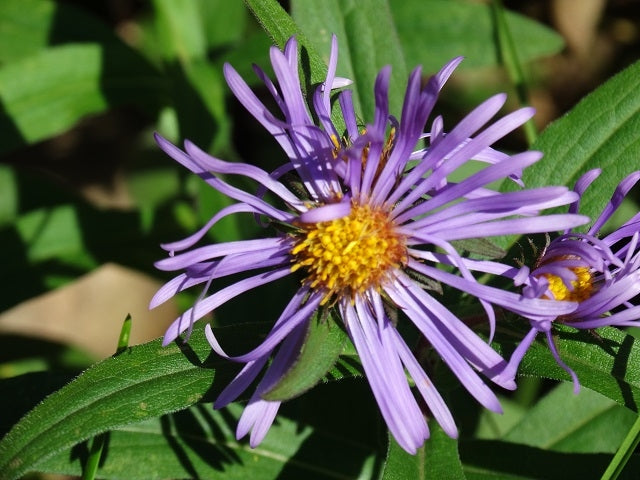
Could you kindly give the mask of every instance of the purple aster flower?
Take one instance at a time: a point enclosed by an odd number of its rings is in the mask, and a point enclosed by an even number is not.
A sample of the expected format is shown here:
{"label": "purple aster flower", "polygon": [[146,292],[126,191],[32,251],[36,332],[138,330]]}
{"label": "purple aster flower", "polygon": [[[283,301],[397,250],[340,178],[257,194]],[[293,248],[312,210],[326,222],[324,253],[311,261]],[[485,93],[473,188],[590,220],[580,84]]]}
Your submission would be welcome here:
{"label": "purple aster flower", "polygon": [[[574,214],[538,216],[539,210],[573,202],[578,196],[564,187],[551,187],[500,194],[486,187],[489,183],[511,177],[518,182],[521,170],[540,159],[540,152],[529,152],[511,156],[493,150],[489,146],[533,116],[533,109],[525,108],[489,123],[505,102],[505,95],[496,95],[480,105],[445,135],[442,118],[436,117],[426,135],[424,129],[442,86],[462,59],[454,59],[422,86],[421,69],[415,69],[409,78],[400,120],[390,116],[388,109],[389,67],[381,70],[375,84],[375,119],[362,131],[358,128],[349,89],[337,96],[347,130],[344,136],[330,120],[331,89],[348,83],[335,77],[338,45],[334,37],[327,76],[312,98],[317,125],[302,94],[298,73],[297,44],[292,37],[282,52],[274,47],[270,52],[277,83],[273,83],[261,69],[255,68],[280,110],[277,116],[268,110],[229,64],[224,67],[225,78],[238,100],[277,140],[290,160],[270,174],[253,165],[226,162],[210,156],[187,140],[184,152],[158,135],[156,140],[164,151],[236,203],[219,211],[203,229],[188,239],[163,246],[171,255],[156,264],[160,270],[185,270],[160,289],[150,304],[154,307],[186,288],[203,284],[206,292],[213,280],[233,274],[245,274],[245,278],[202,298],[168,328],[163,343],[170,343],[202,317],[235,296],[292,274],[301,278],[300,286],[263,342],[247,354],[229,358],[207,325],[206,335],[216,353],[245,365],[214,403],[217,409],[236,399],[255,380],[272,359],[245,408],[236,433],[239,438],[250,432],[250,446],[258,445],[271,425],[281,402],[264,400],[260,396],[273,387],[295,360],[310,318],[319,307],[336,309],[362,361],[363,368],[384,419],[399,444],[411,454],[429,437],[427,423],[407,377],[446,433],[455,438],[457,429],[447,406],[385,310],[387,306],[401,313],[400,321],[410,321],[476,400],[491,411],[501,411],[498,399],[479,374],[505,388],[515,389],[515,381],[502,373],[507,362],[413,277],[426,277],[477,296],[492,319],[491,303],[514,302],[521,296],[478,284],[451,242],[469,238],[548,231],[549,225],[561,230],[585,223],[588,219]],[[236,213],[252,213],[275,227],[272,237],[223,243],[190,249],[220,218]],[[545,305],[559,316],[571,310],[563,303],[534,298],[521,300],[522,309],[530,314]],[[238,175],[257,181],[259,190],[255,195],[229,185],[220,175]],[[486,163],[486,167],[454,183],[449,178],[473,158]],[[306,191],[301,199],[279,179],[288,171],[298,176]],[[440,270],[438,263],[458,267],[460,275]],[[262,198],[268,190],[277,201],[270,204]]]}
{"label": "purple aster flower", "polygon": [[[619,228],[602,238],[597,237],[601,228],[618,208],[629,191],[640,178],[640,172],[633,172],[622,181],[598,218],[585,234],[568,230],[550,242],[538,259],[534,268],[523,280],[523,297],[553,300],[573,304],[574,308],[570,313],[529,318],[532,328],[513,353],[506,371],[507,375],[515,373],[524,355],[539,333],[544,333],[549,347],[557,363],[570,374],[573,380],[575,394],[579,391],[580,385],[576,373],[562,361],[552,337],[553,322],[560,322],[578,329],[593,329],[604,326],[637,326],[640,319],[640,307],[629,302],[640,292],[640,246],[638,242],[640,231],[640,213],[636,215]],[[584,174],[577,182],[574,190],[581,196],[587,188],[600,174],[600,169],[595,169]],[[578,212],[579,200],[571,205],[570,212]]]}

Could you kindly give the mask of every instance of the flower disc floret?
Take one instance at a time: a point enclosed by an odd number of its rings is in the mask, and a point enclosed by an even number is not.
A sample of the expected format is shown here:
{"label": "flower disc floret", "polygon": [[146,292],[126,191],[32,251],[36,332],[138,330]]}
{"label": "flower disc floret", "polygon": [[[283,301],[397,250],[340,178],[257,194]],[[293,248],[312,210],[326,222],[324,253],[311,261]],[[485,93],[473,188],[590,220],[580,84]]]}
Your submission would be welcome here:
{"label": "flower disc floret", "polygon": [[548,288],[555,300],[564,301],[581,302],[590,298],[594,290],[592,273],[588,267],[575,267],[570,269],[575,276],[575,279],[570,281],[570,288],[561,277],[551,274],[545,274],[543,275],[549,283]]}
{"label": "flower disc floret", "polygon": [[328,292],[325,301],[335,294],[352,296],[380,286],[389,270],[397,267],[406,262],[407,252],[403,237],[397,233],[394,225],[387,212],[364,205],[354,204],[349,215],[337,219],[302,226],[303,233],[291,252],[295,259],[292,267],[293,271],[303,268],[307,273],[306,280],[311,288],[323,288]]}

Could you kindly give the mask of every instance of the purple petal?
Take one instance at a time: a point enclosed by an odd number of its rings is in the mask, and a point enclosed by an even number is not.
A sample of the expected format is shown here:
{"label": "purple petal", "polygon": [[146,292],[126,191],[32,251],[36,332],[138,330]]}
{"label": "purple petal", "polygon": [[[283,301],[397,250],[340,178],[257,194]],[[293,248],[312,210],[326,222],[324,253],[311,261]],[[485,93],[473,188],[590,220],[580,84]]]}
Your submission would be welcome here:
{"label": "purple petal", "polygon": [[434,77],[436,81],[438,91],[442,89],[448,79],[452,74],[459,64],[464,60],[464,56],[455,57],[444,65],[441,69]]}
{"label": "purple petal", "polygon": [[266,363],[268,356],[265,356],[260,359],[247,363],[231,382],[227,385],[214,402],[214,408],[219,409],[224,407],[235,400],[239,396],[251,385]]}
{"label": "purple petal", "polygon": [[544,299],[526,299],[515,293],[470,281],[442,270],[410,260],[409,267],[429,277],[477,297],[481,298],[515,313],[531,318],[541,318],[556,317],[570,314],[576,310],[577,306],[576,302],[561,302]]}
{"label": "purple petal", "polygon": [[640,180],[640,171],[636,171],[629,175],[617,186],[611,199],[603,210],[601,214],[588,231],[589,234],[595,235],[617,209],[633,186]]}
{"label": "purple petal", "polygon": [[299,222],[303,224],[311,224],[330,221],[348,216],[351,211],[351,201],[342,201],[340,202],[326,205],[308,210],[307,212],[302,213],[299,217]]}
{"label": "purple petal", "polygon": [[262,102],[258,98],[242,78],[231,65],[225,63],[223,67],[224,76],[229,87],[238,100],[245,108],[270,134],[274,136],[288,155],[292,155],[289,139],[281,125],[273,122],[273,116]]}
{"label": "purple petal", "polygon": [[[469,221],[468,217],[473,216],[475,224],[513,215],[527,215],[533,210],[539,210],[567,204],[576,195],[563,187],[545,187],[538,189],[495,194],[489,197],[482,197],[456,203],[411,223],[411,228],[420,229],[433,225],[437,229],[467,225]],[[421,216],[433,211],[429,200],[397,217],[395,221],[403,224],[408,218]],[[440,192],[436,198],[440,197]]]}
{"label": "purple petal", "polygon": [[261,442],[268,431],[274,420],[281,402],[265,401],[254,395],[245,408],[239,420],[236,432],[236,438],[239,439],[245,436],[251,429],[250,445],[253,449]]}
{"label": "purple petal", "polygon": [[234,204],[222,209],[216,214],[200,229],[195,233],[184,239],[169,243],[161,244],[161,247],[172,254],[177,251],[181,251],[191,247],[201,240],[208,231],[221,219],[229,215],[236,213],[259,213],[258,211],[249,205],[243,204]]}
{"label": "purple petal", "polygon": [[398,358],[393,355],[389,355],[389,350],[382,344],[382,340],[379,335],[370,330],[370,323],[378,324],[370,318],[360,318],[355,309],[349,302],[342,302],[341,309],[345,323],[360,357],[370,386],[384,419],[397,442],[408,452],[414,454],[428,436],[428,431],[425,420],[409,390],[405,375]]}
{"label": "purple petal", "polygon": [[458,435],[457,427],[449,409],[433,384],[415,358],[399,334],[396,329],[388,329],[393,333],[392,338],[394,342],[396,350],[414,382],[424,399],[431,412],[438,423],[449,437],[457,439]]}
{"label": "purple petal", "polygon": [[532,328],[527,334],[518,344],[511,356],[507,365],[500,374],[501,377],[505,379],[514,379],[516,375],[519,366],[524,356],[536,337],[539,331],[535,328]]}
{"label": "purple petal", "polygon": [[571,205],[569,209],[569,213],[578,213],[580,204],[580,199],[585,191],[591,184],[601,173],[601,169],[592,169],[587,172],[580,177],[576,183],[573,189],[578,195],[578,200]]}
{"label": "purple petal", "polygon": [[[427,152],[424,160],[434,157],[448,159],[438,168],[398,204],[397,208],[401,211],[405,209],[419,198],[444,180],[447,176],[476,155],[530,118],[532,114],[532,109],[521,109],[502,118],[488,127],[474,138],[469,139],[474,131],[478,129],[488,120],[487,115],[493,115],[505,100],[504,96],[496,95],[477,108],[455,127],[453,131],[446,135],[444,139]],[[526,165],[515,167],[511,161],[492,166],[501,167],[502,179],[520,170]],[[517,156],[528,160],[532,163],[536,161],[541,157],[541,153],[530,151]],[[486,112],[479,109],[486,104]],[[415,171],[421,171],[425,168],[416,167]],[[467,118],[471,118],[468,125],[464,123]],[[391,195],[390,201],[396,197],[397,193]],[[420,179],[415,178],[415,183]],[[446,147],[449,151],[444,151]]]}
{"label": "purple petal", "polygon": [[567,365],[563,362],[560,356],[551,333],[551,329],[546,331],[547,343],[549,348],[552,354],[558,365],[564,369],[571,377],[574,385],[573,393],[578,394],[580,390],[580,384],[577,376],[575,372]]}
{"label": "purple petal", "polygon": [[324,296],[314,292],[306,301],[304,305],[296,312],[284,321],[277,323],[261,344],[251,351],[245,354],[237,356],[230,356],[225,353],[220,346],[211,329],[207,328],[205,331],[207,338],[213,350],[219,355],[233,361],[242,362],[252,361],[269,354],[272,350],[290,334],[292,330],[302,323],[308,321],[313,313],[318,307]]}
{"label": "purple petal", "polygon": [[188,271],[175,277],[160,288],[150,302],[149,308],[153,309],[187,288],[203,283],[209,280],[251,270],[255,270],[277,266],[283,266],[289,264],[291,259],[287,249],[283,251],[265,249],[267,250],[261,251],[229,255],[216,262],[201,263],[187,267]]}
{"label": "purple petal", "polygon": [[[460,331],[455,334],[463,334],[467,343],[475,334],[469,335],[465,330],[464,324],[419,288],[413,288],[413,282],[408,278],[403,282],[386,286],[385,290],[390,297],[407,315],[418,328],[448,366],[469,392],[484,406],[492,411],[501,412],[501,407],[495,395],[480,379],[465,360],[457,349],[452,346],[451,341],[460,342],[460,338],[449,334],[445,335],[435,326],[436,315],[451,317],[449,322],[460,324]],[[494,368],[497,374],[498,367],[506,362],[494,351],[495,360],[484,359],[484,366],[488,371]],[[413,296],[418,293],[422,298],[420,302]],[[486,349],[482,346],[483,354],[488,357]],[[478,338],[481,342],[474,341],[477,347],[483,342]],[[492,350],[488,345],[484,344],[488,349]],[[428,303],[424,304],[425,299]]]}
{"label": "purple petal", "polygon": [[255,166],[244,163],[236,163],[226,162],[211,156],[191,142],[187,140],[185,143],[186,152],[207,169],[216,173],[231,174],[238,174],[253,179],[291,205],[298,207],[303,207],[303,202],[294,195],[283,185],[275,180],[265,171]]}
{"label": "purple petal", "polygon": [[281,211],[257,197],[230,185],[213,175],[199,164],[191,157],[159,135],[155,133],[155,137],[158,144],[168,155],[198,175],[210,185],[221,193],[233,199],[250,205],[263,214],[272,218],[285,222],[293,220],[293,215]]}
{"label": "purple petal", "polygon": [[291,240],[280,237],[251,240],[247,240],[227,242],[205,246],[171,257],[166,258],[155,263],[156,268],[165,271],[172,271],[182,269],[206,260],[208,260],[233,254],[246,253],[254,251],[275,250],[279,250],[284,245],[292,245]]}
{"label": "purple petal", "polygon": [[285,340],[251,398],[248,405],[239,422],[236,434],[239,439],[251,430],[250,445],[253,449],[263,440],[274,420],[281,402],[264,400],[260,398],[263,393],[276,383],[295,361],[307,329],[301,325],[293,331],[289,337]]}
{"label": "purple petal", "polygon": [[345,123],[348,135],[352,139],[356,138],[359,134],[357,124],[352,98],[352,91],[345,91],[340,93],[339,97],[339,101],[341,109]]}
{"label": "purple petal", "polygon": [[276,47],[270,48],[270,58],[287,110],[287,123],[294,125],[312,124],[301,90],[297,67],[292,66],[282,52]]}
{"label": "purple petal", "polygon": [[171,324],[167,330],[163,339],[163,346],[167,345],[177,338],[180,334],[192,326],[194,322],[224,303],[238,295],[259,286],[276,280],[284,277],[290,274],[290,267],[288,266],[283,268],[260,274],[237,282],[227,287],[222,289],[196,304],[181,315]]}
{"label": "purple petal", "polygon": [[379,192],[375,191],[379,198],[385,197],[388,203],[394,203],[407,192],[413,189],[413,187],[426,172],[431,165],[430,158],[444,158],[459,145],[468,139],[492,117],[496,114],[503,105],[506,100],[506,95],[499,94],[487,100],[477,107],[461,121],[457,125],[451,132],[444,137],[442,141],[429,150],[422,163],[418,164],[400,183],[396,189],[387,196],[386,193],[391,190],[389,186]]}
{"label": "purple petal", "polygon": [[473,225],[473,228],[457,228],[450,230],[444,230],[437,232],[437,236],[447,241],[495,236],[534,233],[542,233],[576,227],[588,223],[589,217],[571,214],[558,214],[539,217],[503,220],[481,224],[475,224],[470,221],[467,226]]}

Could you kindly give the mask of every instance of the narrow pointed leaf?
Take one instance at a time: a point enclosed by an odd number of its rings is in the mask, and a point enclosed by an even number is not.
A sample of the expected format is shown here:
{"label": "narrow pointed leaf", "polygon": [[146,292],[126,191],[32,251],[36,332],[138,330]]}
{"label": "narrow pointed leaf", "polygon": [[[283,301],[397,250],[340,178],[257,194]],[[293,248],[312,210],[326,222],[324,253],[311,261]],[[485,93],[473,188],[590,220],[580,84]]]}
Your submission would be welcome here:
{"label": "narrow pointed leaf", "polygon": [[[169,478],[197,478],[203,480],[256,478],[262,480],[282,478],[283,471],[287,478],[322,479],[370,479],[373,465],[368,459],[373,452],[370,446],[352,442],[327,431],[280,417],[261,444],[253,450],[245,441],[236,441],[234,430],[243,408],[236,403],[221,411],[215,411],[209,406],[194,406],[177,413],[118,428],[108,433],[106,454],[98,471],[99,478],[125,478],[129,480],[157,480]],[[79,476],[81,460],[86,453],[86,444],[75,447],[72,455],[67,451],[60,452],[39,465],[40,471]],[[317,455],[315,450],[301,448],[310,442],[322,448],[326,455]]]}
{"label": "narrow pointed leaf", "polygon": [[110,44],[88,43],[66,44],[47,49],[15,62],[0,67],[0,151],[5,151],[41,140],[65,131],[86,115],[100,112],[117,105],[134,104],[150,110],[156,108],[165,86],[156,71],[139,55],[123,44],[114,42]]}
{"label": "narrow pointed leaf", "polygon": [[[389,0],[391,10],[398,29],[398,35],[409,65],[422,64],[427,70],[436,71],[446,62],[455,56],[464,55],[465,59],[460,68],[495,66],[500,65],[500,56],[495,39],[495,25],[489,4],[480,2],[441,0]],[[506,11],[506,21],[514,36],[518,57],[524,62],[560,52],[564,44],[561,36],[549,28],[524,16]]]}
{"label": "narrow pointed leaf", "polygon": [[[197,327],[186,345],[176,342],[166,347],[161,347],[161,339],[127,349],[118,355],[94,365],[66,386],[52,394],[23,417],[0,442],[0,480],[16,479],[28,471],[38,470],[40,464],[56,454],[100,433],[180,410],[201,401],[212,401],[219,392],[238,371],[238,365],[213,354],[201,328]],[[217,336],[229,351],[245,351],[260,341],[270,328],[269,323],[252,323],[214,329]],[[339,362],[326,374],[329,380],[357,374],[357,368],[347,369]]]}
{"label": "narrow pointed leaf", "polygon": [[[485,480],[489,479],[512,480],[535,480],[544,479],[548,480],[583,479],[599,478],[611,459],[611,454],[596,453],[592,454],[581,454],[551,451],[533,447],[501,441],[489,440],[460,441],[460,453],[466,476],[469,480]],[[626,467],[623,478],[628,479],[636,479],[640,474],[640,456],[632,456]]]}
{"label": "narrow pointed leaf", "polygon": [[[598,329],[596,335],[586,331],[577,331],[568,327],[556,326],[554,340],[562,358],[577,374],[582,386],[596,391],[635,412],[640,409],[640,341],[632,336],[614,328],[608,327]],[[570,380],[569,376],[555,361],[541,334],[529,349],[520,366],[519,374],[549,378],[557,380]],[[514,337],[505,341],[502,333],[494,344],[502,344],[503,351],[511,352],[521,337],[521,333],[514,333]]]}
{"label": "narrow pointed leaf", "polygon": [[224,363],[222,359],[217,358],[205,364],[210,348],[201,332],[196,332],[189,343],[181,348],[176,344],[163,348],[159,339],[143,345],[127,349],[117,356],[105,360],[92,367],[66,386],[50,396],[25,416],[0,442],[0,480],[12,479],[36,468],[39,463],[55,454],[95,435],[116,427],[182,409],[200,400],[211,386],[215,372],[214,368]]}
{"label": "narrow pointed leaf", "polygon": [[10,63],[35,54],[45,49],[49,46],[73,43],[97,42],[102,43],[122,43],[112,28],[95,15],[86,10],[71,3],[48,0],[3,0],[0,5],[0,64]]}
{"label": "narrow pointed leaf", "polygon": [[[544,152],[544,158],[524,171],[523,180],[528,187],[548,185],[566,185],[572,188],[580,175],[593,168],[602,168],[602,174],[586,192],[581,203],[581,213],[595,218],[606,204],[618,183],[628,174],[638,169],[638,159],[640,155],[640,138],[637,134],[640,121],[640,62],[637,62],[612,78],[585,98],[566,115],[553,123],[543,131],[532,148]],[[515,189],[508,182],[504,182],[505,189]]]}
{"label": "narrow pointed leaf", "polygon": [[343,329],[338,326],[330,314],[325,320],[317,316],[310,321],[305,341],[296,362],[277,384],[262,396],[265,400],[287,400],[303,393],[322,380],[336,363],[347,341],[347,336]]}
{"label": "narrow pointed leaf", "polygon": [[299,44],[307,49],[309,57],[309,72],[304,72],[309,74],[309,78],[312,83],[318,83],[323,81],[326,75],[327,67],[321,56],[317,52],[308,41],[298,26],[284,9],[274,0],[246,0],[245,2],[265,30],[278,46],[282,49],[290,37],[295,36]]}
{"label": "narrow pointed leaf", "polygon": [[391,84],[389,92],[390,112],[399,117],[407,79],[407,69],[387,0],[345,1],[331,0],[327,2],[314,2],[303,0],[294,0],[291,5],[293,17],[319,52],[329,51],[332,34],[336,34],[339,42],[338,75],[353,80],[355,84],[350,87],[354,92],[354,107],[366,122],[372,121],[375,105],[373,93],[375,79],[380,69],[386,65],[392,65]]}
{"label": "narrow pointed leaf", "polygon": [[588,453],[614,453],[638,416],[602,395],[587,388],[582,388],[579,394],[574,394],[572,384],[568,382],[559,385],[535,404],[519,422],[501,438],[514,443],[558,451]]}
{"label": "narrow pointed leaf", "polygon": [[[321,54],[315,47],[314,43],[310,42],[304,32],[276,0],[245,0],[246,4],[267,33],[274,41],[276,45],[282,48],[290,37],[295,36],[298,43],[302,48],[300,66],[302,70],[303,87],[308,95],[312,92],[311,87],[316,86],[323,82],[326,77],[330,49],[323,50]],[[337,113],[332,112],[332,120],[340,131],[345,123]]]}

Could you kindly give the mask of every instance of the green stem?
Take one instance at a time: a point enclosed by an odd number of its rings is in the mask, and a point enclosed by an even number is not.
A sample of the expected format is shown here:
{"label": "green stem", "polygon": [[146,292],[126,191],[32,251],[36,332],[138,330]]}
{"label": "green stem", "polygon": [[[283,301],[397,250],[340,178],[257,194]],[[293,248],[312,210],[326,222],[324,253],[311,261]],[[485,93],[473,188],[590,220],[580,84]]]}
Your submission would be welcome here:
{"label": "green stem", "polygon": [[94,480],[95,478],[101,457],[107,433],[103,433],[95,436],[92,440],[89,455],[83,470],[82,480]]}
{"label": "green stem", "polygon": [[[496,27],[497,43],[500,55],[501,61],[504,66],[511,81],[515,88],[520,105],[529,105],[529,95],[524,73],[516,51],[514,42],[506,20],[501,0],[492,0],[492,10]],[[532,118],[523,125],[525,136],[529,145],[533,144],[537,137],[537,130]]]}
{"label": "green stem", "polygon": [[602,476],[600,480],[615,480],[620,474],[633,453],[640,440],[640,417],[639,415],[614,456],[611,462]]}

